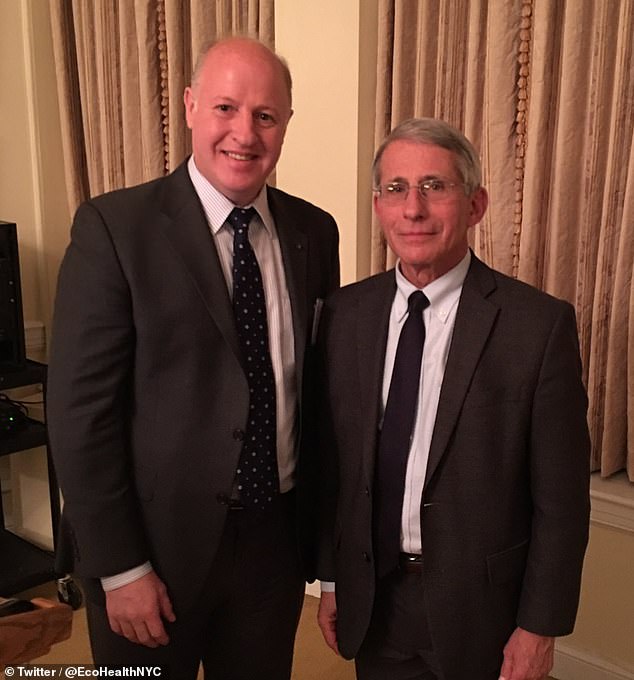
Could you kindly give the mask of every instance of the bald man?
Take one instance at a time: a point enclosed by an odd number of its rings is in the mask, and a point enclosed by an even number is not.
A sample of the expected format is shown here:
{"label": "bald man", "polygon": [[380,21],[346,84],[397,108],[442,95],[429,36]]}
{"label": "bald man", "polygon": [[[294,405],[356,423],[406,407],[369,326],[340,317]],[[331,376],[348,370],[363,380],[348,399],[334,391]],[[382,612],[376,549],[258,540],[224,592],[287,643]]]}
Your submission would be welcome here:
{"label": "bald man", "polygon": [[311,488],[308,459],[299,455],[310,412],[313,317],[323,298],[339,285],[338,234],[334,218],[313,205],[266,185],[266,179],[276,165],[291,115],[291,78],[287,65],[263,44],[247,38],[231,38],[216,43],[202,52],[184,97],[187,123],[192,132],[193,156],[167,177],[88,200],[76,213],[70,243],[60,271],[50,358],[48,419],[55,464],[65,501],[59,568],[76,570],[83,579],[93,654],[96,664],[160,665],[171,678],[195,678],[201,661],[208,677],[237,680],[290,678],[294,639],[306,581],[313,578],[309,548]]}

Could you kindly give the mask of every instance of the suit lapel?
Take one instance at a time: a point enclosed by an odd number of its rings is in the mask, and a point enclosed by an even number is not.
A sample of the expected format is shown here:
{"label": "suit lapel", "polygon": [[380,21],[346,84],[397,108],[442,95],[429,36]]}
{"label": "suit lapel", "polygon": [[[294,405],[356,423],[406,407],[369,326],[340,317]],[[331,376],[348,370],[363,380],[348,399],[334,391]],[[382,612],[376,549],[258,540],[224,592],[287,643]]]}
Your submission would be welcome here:
{"label": "suit lapel", "polygon": [[204,213],[187,171],[186,162],[164,180],[165,189],[161,208],[163,215],[160,227],[174,250],[180,258],[204,302],[209,313],[238,360],[242,363],[231,302],[218,254]]}
{"label": "suit lapel", "polygon": [[[299,367],[303,366],[307,332],[308,315],[307,302],[307,272],[308,238],[306,234],[298,229],[295,224],[297,218],[288,210],[288,206],[278,192],[269,187],[268,192],[269,207],[274,220],[279,240],[288,292],[290,300],[293,323],[295,358],[295,365]],[[302,371],[297,368],[298,394],[302,394]]]}
{"label": "suit lapel", "polygon": [[492,329],[499,310],[497,306],[486,299],[495,288],[495,281],[489,268],[472,254],[472,262],[464,284],[457,312],[454,330],[441,390],[426,474],[425,486],[426,488],[446,450],[460,414],[463,402],[485,345]]}
{"label": "suit lapel", "polygon": [[391,270],[374,278],[359,297],[358,302],[355,342],[357,349],[358,363],[357,367],[360,389],[360,412],[369,415],[363,425],[363,439],[361,451],[368,452],[363,458],[367,480],[372,480],[374,473],[374,459],[378,432],[386,348],[390,313],[396,288],[395,271]]}

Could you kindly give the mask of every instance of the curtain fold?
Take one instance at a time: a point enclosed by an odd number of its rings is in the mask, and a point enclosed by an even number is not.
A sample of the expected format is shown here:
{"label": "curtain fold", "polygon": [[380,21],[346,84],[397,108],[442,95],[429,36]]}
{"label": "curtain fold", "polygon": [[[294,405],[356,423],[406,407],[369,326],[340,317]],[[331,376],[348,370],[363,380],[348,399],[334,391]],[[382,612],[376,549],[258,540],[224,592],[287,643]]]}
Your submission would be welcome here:
{"label": "curtain fold", "polygon": [[81,104],[75,33],[72,18],[72,6],[63,0],[51,0],[51,16],[54,57],[56,64],[57,88],[60,107],[60,117],[64,158],[64,171],[68,203],[73,210],[89,192],[86,153],[76,153],[74,149],[85,149],[85,138],[84,129],[81,123]]}
{"label": "curtain fold", "polygon": [[174,169],[190,152],[190,140],[184,117],[183,92],[189,81],[197,53],[206,42],[224,35],[239,33],[258,37],[272,45],[274,41],[273,0],[131,0],[127,2],[95,2],[91,0],[50,0],[69,207],[72,213],[86,197],[154,178]]}
{"label": "curtain fold", "polygon": [[[634,98],[634,61],[632,43],[634,32],[634,4],[633,0],[559,3],[545,0],[380,0],[375,145],[399,122],[414,115],[440,117],[464,131],[481,153],[485,186],[490,191],[490,207],[472,240],[475,251],[492,266],[576,304],[585,381],[589,392],[589,420],[593,443],[592,467],[605,476],[624,469],[634,482],[634,329],[632,269],[634,265]],[[372,273],[383,270],[394,263],[375,222],[372,235]]]}

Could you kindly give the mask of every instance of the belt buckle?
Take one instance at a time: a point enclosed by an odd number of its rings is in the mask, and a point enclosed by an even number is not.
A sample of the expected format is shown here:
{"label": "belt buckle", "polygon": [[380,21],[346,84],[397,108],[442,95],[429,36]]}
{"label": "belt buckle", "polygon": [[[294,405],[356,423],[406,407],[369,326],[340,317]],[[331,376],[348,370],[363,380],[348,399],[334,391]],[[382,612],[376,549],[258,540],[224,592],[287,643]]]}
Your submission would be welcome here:
{"label": "belt buckle", "polygon": [[418,554],[406,553],[400,553],[399,558],[399,566],[401,570],[406,573],[419,573],[422,569],[422,556]]}

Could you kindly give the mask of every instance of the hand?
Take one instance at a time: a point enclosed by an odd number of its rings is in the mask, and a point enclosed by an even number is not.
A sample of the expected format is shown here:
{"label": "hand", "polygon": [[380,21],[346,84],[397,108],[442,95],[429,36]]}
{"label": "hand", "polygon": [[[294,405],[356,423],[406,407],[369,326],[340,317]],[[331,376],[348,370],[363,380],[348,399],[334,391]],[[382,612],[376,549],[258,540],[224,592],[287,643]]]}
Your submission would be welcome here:
{"label": "hand", "polygon": [[106,597],[106,607],[109,623],[113,632],[124,637],[134,643],[153,648],[168,644],[169,639],[163,624],[163,618],[171,622],[175,622],[175,617],[165,584],[157,577],[156,572],[152,571],[133,582],[105,593]]}
{"label": "hand", "polygon": [[339,656],[339,652],[337,642],[336,626],[337,614],[336,597],[335,592],[322,592],[317,617],[318,623],[325,641],[328,646]]}
{"label": "hand", "polygon": [[544,680],[552,668],[554,661],[554,638],[535,634],[518,627],[510,637],[503,651],[504,659],[501,670],[499,680]]}

